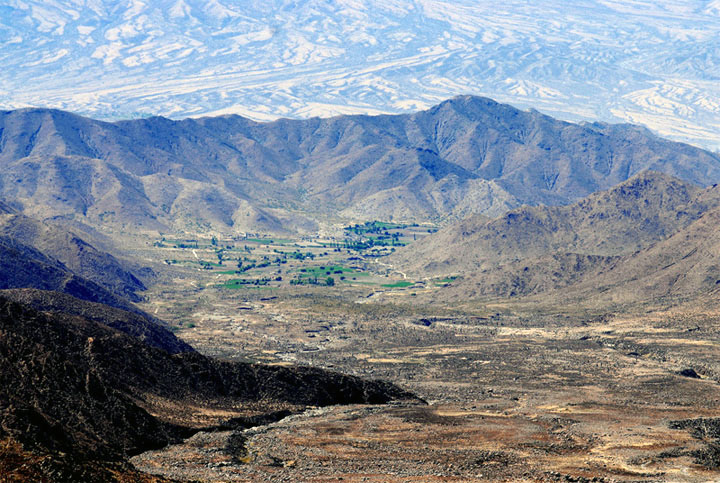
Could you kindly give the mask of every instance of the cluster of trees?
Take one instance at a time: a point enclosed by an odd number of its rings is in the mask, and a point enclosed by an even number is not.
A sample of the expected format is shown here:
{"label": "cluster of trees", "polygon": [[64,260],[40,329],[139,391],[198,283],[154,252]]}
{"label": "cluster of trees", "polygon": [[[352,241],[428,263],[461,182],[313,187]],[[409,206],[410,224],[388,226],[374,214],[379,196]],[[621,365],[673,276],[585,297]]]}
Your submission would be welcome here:
{"label": "cluster of trees", "polygon": [[374,247],[388,247],[403,246],[406,244],[400,241],[401,235],[398,231],[392,232],[389,230],[396,230],[416,225],[408,225],[394,224],[374,221],[350,226],[344,228],[345,232],[349,235],[355,234],[357,238],[347,238],[341,242],[330,243],[329,246],[337,250],[344,249],[358,251],[367,250]]}
{"label": "cluster of trees", "polygon": [[340,242],[331,242],[326,245],[331,248],[352,250],[357,251],[361,251],[369,249],[373,247],[389,247],[403,246],[406,244],[400,241],[400,234],[394,232],[393,234],[381,235],[360,240],[356,240],[346,239]]}
{"label": "cluster of trees", "polygon": [[418,226],[417,224],[411,225],[405,225],[374,221],[366,222],[363,225],[357,224],[343,228],[345,231],[353,233],[357,235],[370,234],[378,234],[382,233],[387,235],[389,234],[388,230],[399,229],[405,228],[409,226]]}
{"label": "cluster of trees", "polygon": [[335,286],[335,279],[331,276],[326,277],[328,278],[320,279],[317,275],[310,277],[305,277],[299,276],[289,282],[292,285],[316,285]]}

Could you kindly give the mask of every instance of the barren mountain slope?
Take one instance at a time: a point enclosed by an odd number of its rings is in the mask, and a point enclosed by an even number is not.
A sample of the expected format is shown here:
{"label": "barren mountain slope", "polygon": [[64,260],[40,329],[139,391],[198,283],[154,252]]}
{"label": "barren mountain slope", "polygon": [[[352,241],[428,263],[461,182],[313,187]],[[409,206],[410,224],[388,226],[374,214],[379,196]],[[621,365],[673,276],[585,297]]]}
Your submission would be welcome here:
{"label": "barren mountain slope", "polygon": [[542,294],[546,301],[550,300],[548,293],[563,294],[579,283],[593,278],[619,263],[622,257],[616,256],[604,256],[557,252],[548,255],[529,257],[525,259],[505,262],[495,266],[466,273],[461,277],[455,280],[441,291],[430,296],[433,300],[456,303],[481,298],[504,298],[528,296]]}
{"label": "barren mountain slope", "polygon": [[7,236],[32,247],[58,260],[75,273],[102,286],[117,295],[137,303],[141,298],[136,292],[146,290],[145,285],[132,272],[128,267],[110,254],[100,250],[75,234],[56,225],[46,224],[22,215],[0,215],[0,235]]}
{"label": "barren mountain slope", "polygon": [[5,202],[1,200],[0,201],[0,214],[6,215],[10,215],[17,214],[17,210],[9,205]]}
{"label": "barren mountain slope", "polygon": [[25,245],[10,237],[0,236],[0,266],[3,275],[0,279],[0,289],[15,288],[32,288],[59,291],[90,301],[102,303],[125,309],[129,308],[131,304],[93,282],[78,276],[60,262],[27,245]]}
{"label": "barren mountain slope", "polygon": [[38,311],[82,317],[135,337],[147,345],[161,349],[171,354],[195,351],[192,347],[177,337],[160,321],[145,314],[132,312],[100,303],[83,300],[61,292],[34,289],[30,288],[0,290],[0,295],[8,299],[33,308]]}
{"label": "barren mountain slope", "polygon": [[578,303],[608,307],[614,304],[626,304],[663,301],[715,300],[720,292],[720,238],[717,227],[720,222],[720,207],[709,211],[685,228],[645,249],[625,256],[609,257],[560,253],[517,261],[486,270],[468,273],[441,294],[439,298],[445,301],[460,301],[478,297],[501,297],[530,296],[535,302],[554,304]]}
{"label": "barren mountain slope", "polygon": [[108,2],[69,0],[25,0],[5,2],[0,22],[3,44],[0,60],[5,76],[0,98],[0,109],[24,106],[59,106],[105,119],[123,119],[156,113],[179,118],[217,113],[237,113],[264,120],[280,117],[304,118],[352,113],[409,112],[461,93],[480,93],[569,119],[604,120],[644,124],[663,135],[717,149],[720,88],[717,41],[720,29],[718,0],[631,0],[627,1],[585,0],[581,2],[506,0],[501,4],[471,0],[394,1],[286,0],[171,0]]}
{"label": "barren mountain slope", "polygon": [[666,237],[700,217],[703,211],[716,203],[713,187],[704,192],[698,187],[663,174],[647,170],[607,191],[594,194],[575,204],[562,207],[521,207],[493,220],[477,217],[470,217],[396,253],[391,258],[393,264],[418,274],[445,274],[477,271],[515,260],[526,260],[556,253],[572,253],[608,257],[634,252]]}
{"label": "barren mountain slope", "polygon": [[[705,190],[695,191],[690,202],[683,204],[664,203],[666,210],[661,218],[632,218],[637,226],[637,231],[627,231],[627,226],[615,219],[615,230],[610,226],[594,235],[606,234],[609,240],[617,239],[623,233],[637,244],[646,243],[647,247],[612,256],[596,255],[603,247],[594,243],[582,245],[577,241],[594,241],[583,236],[582,224],[571,225],[569,234],[579,234],[572,247],[580,250],[571,254],[556,246],[551,247],[546,255],[540,254],[532,247],[514,250],[511,257],[497,258],[494,264],[488,261],[483,268],[470,268],[458,279],[436,296],[438,300],[457,302],[479,297],[506,297],[529,296],[528,301],[551,304],[579,303],[609,307],[613,304],[622,304],[669,300],[676,302],[717,297],[720,277],[720,239],[716,230],[720,219],[720,187],[714,186]],[[635,211],[631,205],[647,206],[644,198],[633,200],[623,211],[627,217]],[[574,206],[588,205],[593,199],[604,197],[608,193],[599,193]],[[664,235],[643,228],[648,226],[663,228]],[[509,246],[519,246],[509,234],[506,239]],[[627,185],[636,182],[636,178],[624,184],[623,192],[628,193]],[[673,220],[678,224],[672,232]]]}
{"label": "barren mountain slope", "polygon": [[720,233],[717,228],[720,224],[720,207],[709,211],[693,223],[669,237],[640,252],[624,257],[607,270],[590,278],[567,291],[565,296],[571,298],[580,298],[591,297],[599,303],[605,301],[625,303],[669,297],[683,299],[689,299],[706,295],[717,295],[720,289]]}
{"label": "barren mountain slope", "polygon": [[236,116],[177,121],[161,118],[105,123],[53,110],[23,110],[0,113],[0,187],[2,196],[22,206],[25,214],[41,219],[60,216],[90,224],[128,230],[215,229],[227,231],[305,231],[317,228],[315,220],[341,213],[347,219],[417,220],[460,218],[475,212],[497,215],[518,204],[563,204],[616,184],[645,169],[656,169],[702,185],[720,180],[720,156],[693,147],[658,139],[643,129],[629,125],[575,124],[559,121],[534,111],[521,111],[488,99],[465,96],[446,101],[431,109],[411,115],[357,116],[259,123]]}

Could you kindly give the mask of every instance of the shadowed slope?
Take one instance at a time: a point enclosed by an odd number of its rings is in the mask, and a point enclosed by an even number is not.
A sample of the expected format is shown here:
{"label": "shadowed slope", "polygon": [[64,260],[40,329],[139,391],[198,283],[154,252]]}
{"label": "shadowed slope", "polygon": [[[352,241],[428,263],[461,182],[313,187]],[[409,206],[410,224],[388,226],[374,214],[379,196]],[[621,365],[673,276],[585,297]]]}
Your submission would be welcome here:
{"label": "shadowed slope", "polygon": [[85,479],[103,468],[103,463],[88,466],[88,460],[123,461],[127,456],[186,437],[208,423],[219,424],[230,415],[242,415],[249,410],[260,411],[280,407],[353,403],[383,403],[396,398],[414,397],[389,383],[364,381],[357,378],[310,368],[286,368],[215,361],[194,352],[174,355],[146,345],[135,338],[82,317],[59,313],[41,313],[0,296],[0,428],[0,439],[11,438],[37,454],[48,454],[59,461],[58,480]]}
{"label": "shadowed slope", "polygon": [[79,276],[97,283],[118,296],[127,298],[135,303],[142,299],[136,292],[146,290],[145,285],[127,268],[113,256],[98,249],[73,233],[53,225],[49,225],[21,215],[0,216],[0,234],[14,239],[26,245],[32,246],[43,253],[56,259]]}
{"label": "shadowed slope", "polygon": [[77,316],[99,323],[132,336],[150,346],[162,349],[172,354],[183,352],[190,352],[194,350],[191,346],[175,336],[172,332],[163,326],[160,321],[145,314],[131,312],[100,303],[88,302],[60,292],[31,289],[13,289],[9,290],[1,290],[0,294],[8,299],[31,307],[38,311]]}
{"label": "shadowed slope", "polygon": [[[191,347],[178,339],[163,326],[161,321],[143,312],[126,300],[110,292],[99,285],[76,275],[61,263],[47,256],[35,249],[22,244],[11,238],[0,236],[0,280],[0,289],[20,289],[29,288],[52,292],[26,291],[24,297],[25,301],[35,304],[43,310],[54,310],[65,311],[64,304],[68,303],[67,312],[82,314],[90,304],[84,304],[80,301],[90,302],[100,307],[104,307],[104,321],[110,325],[117,323],[117,327],[134,335],[142,335],[147,341],[170,352],[192,351]],[[63,298],[53,292],[61,292],[73,297]],[[126,320],[121,324],[118,320]],[[113,314],[111,308],[117,311]]]}

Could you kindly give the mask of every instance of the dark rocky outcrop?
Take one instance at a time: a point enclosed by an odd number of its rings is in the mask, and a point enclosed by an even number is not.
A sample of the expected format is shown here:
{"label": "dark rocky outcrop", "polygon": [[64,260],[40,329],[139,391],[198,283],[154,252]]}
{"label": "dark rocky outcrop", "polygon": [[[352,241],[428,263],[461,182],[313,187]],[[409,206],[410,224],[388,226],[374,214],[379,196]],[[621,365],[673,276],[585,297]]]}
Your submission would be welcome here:
{"label": "dark rocky outcrop", "polygon": [[59,480],[67,477],[74,468],[85,468],[89,461],[114,462],[121,465],[129,455],[177,441],[201,428],[184,413],[187,408],[204,408],[211,410],[239,411],[244,405],[275,407],[282,404],[288,406],[357,403],[384,403],[393,399],[414,398],[410,394],[388,383],[372,381],[311,368],[289,368],[217,361],[193,352],[174,354],[146,345],[136,338],[84,317],[56,312],[41,312],[0,295],[0,440],[16,441],[33,454],[49,455],[59,468]]}
{"label": "dark rocky outcrop", "polygon": [[17,302],[34,308],[39,311],[78,316],[107,326],[137,338],[141,341],[150,346],[162,349],[171,354],[194,351],[192,347],[177,337],[164,326],[162,322],[147,315],[120,309],[103,304],[82,300],[60,292],[31,289],[13,289],[9,290],[0,290],[0,295]]}

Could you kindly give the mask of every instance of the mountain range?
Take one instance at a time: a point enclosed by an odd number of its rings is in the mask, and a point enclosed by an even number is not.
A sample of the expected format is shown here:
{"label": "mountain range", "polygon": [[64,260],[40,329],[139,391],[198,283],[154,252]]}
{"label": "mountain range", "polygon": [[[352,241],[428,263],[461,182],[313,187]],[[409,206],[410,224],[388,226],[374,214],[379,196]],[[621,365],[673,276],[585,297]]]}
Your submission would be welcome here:
{"label": "mountain range", "polygon": [[720,187],[714,185],[705,189],[659,173],[643,172],[607,191],[595,193],[577,203],[561,207],[521,207],[491,221],[482,217],[471,217],[426,238],[425,243],[412,245],[390,256],[394,264],[416,275],[456,275],[461,277],[439,296],[446,301],[458,301],[470,298],[537,296],[544,300],[567,303],[588,302],[606,307],[616,303],[634,303],[662,300],[684,300],[718,296],[720,257],[715,231],[720,215]]}
{"label": "mountain range", "polygon": [[[103,481],[119,476],[143,480],[127,463],[130,455],[182,440],[199,431],[231,430],[277,419],[309,406],[384,403],[398,399],[421,401],[397,386],[308,367],[286,367],[223,361],[204,356],[174,335],[163,322],[135,307],[154,274],[106,251],[112,240],[139,231],[150,233],[316,233],[326,227],[365,220],[435,222],[446,226],[384,259],[415,280],[454,276],[447,284],[418,294],[445,303],[524,297],[524,301],[558,304],[600,304],[606,310],[614,304],[716,297],[720,291],[720,186],[720,155],[661,138],[638,126],[562,122],[533,110],[525,111],[484,98],[462,96],[413,114],[280,120],[264,123],[233,115],[174,121],[163,117],[113,122],[98,121],[58,110],[30,109],[0,112],[0,378],[0,471],[20,480]],[[383,284],[390,292],[415,290]]]}
{"label": "mountain range", "polygon": [[661,171],[704,186],[720,180],[720,155],[655,137],[645,129],[630,125],[576,124],[560,121],[534,111],[524,111],[484,98],[465,96],[446,101],[431,109],[407,115],[349,116],[301,121],[284,119],[262,124],[235,115],[178,121],[160,118],[105,123],[60,111],[31,109],[0,113],[0,192],[10,205],[37,219],[74,221],[106,230],[261,232],[316,232],[320,223],[374,219],[404,221],[449,221],[477,213],[495,216],[522,204],[563,205],[616,184],[646,169]]}

